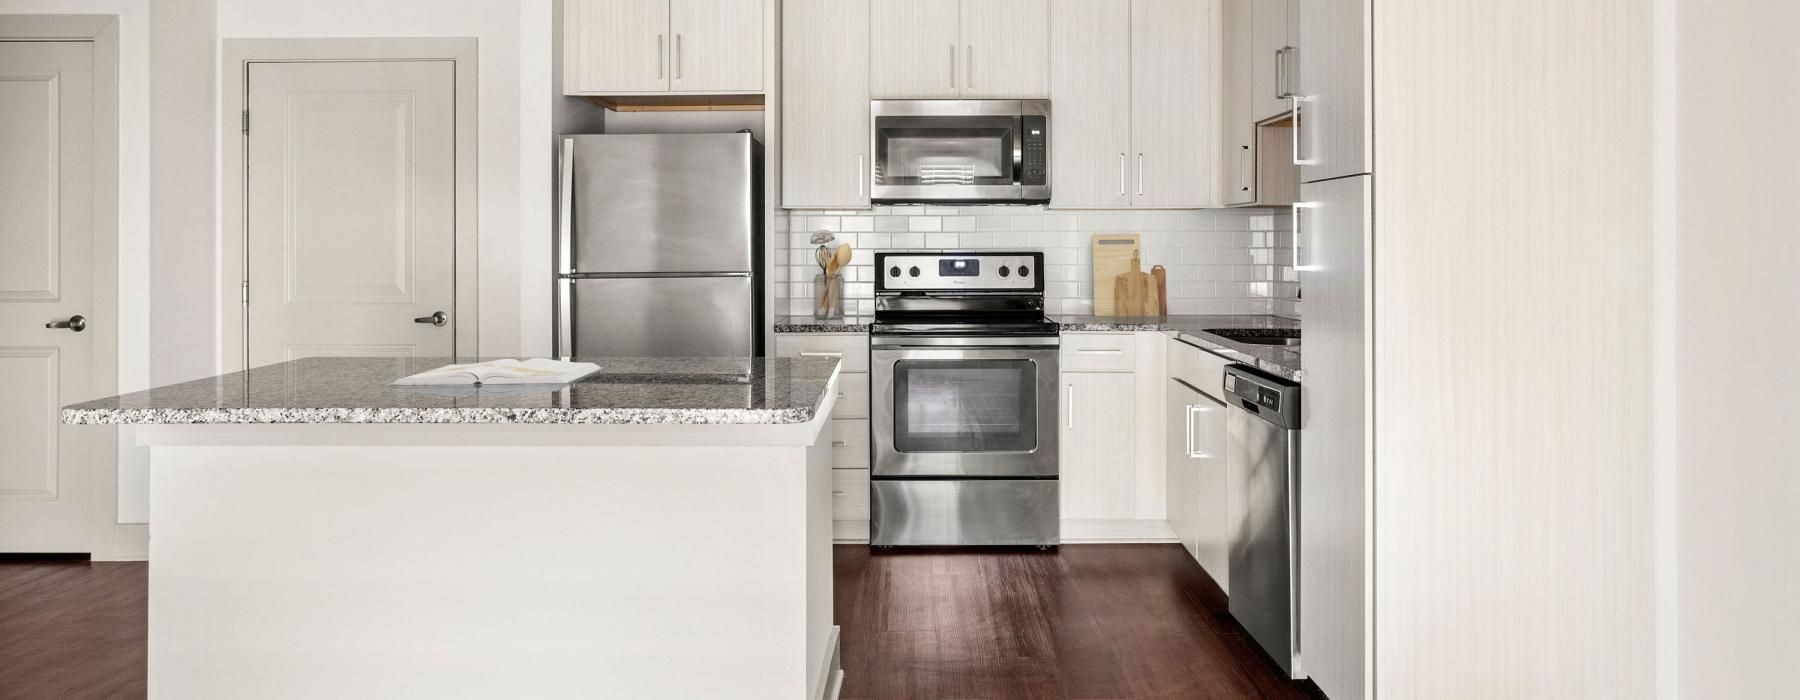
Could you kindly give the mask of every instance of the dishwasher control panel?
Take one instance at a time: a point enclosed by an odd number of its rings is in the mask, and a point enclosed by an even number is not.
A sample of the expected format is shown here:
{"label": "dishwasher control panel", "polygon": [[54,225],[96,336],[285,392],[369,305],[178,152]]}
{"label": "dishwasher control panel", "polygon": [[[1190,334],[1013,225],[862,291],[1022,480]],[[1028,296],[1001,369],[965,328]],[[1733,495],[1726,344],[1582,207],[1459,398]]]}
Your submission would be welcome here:
{"label": "dishwasher control panel", "polygon": [[1270,422],[1286,428],[1295,429],[1299,428],[1299,385],[1277,378],[1245,365],[1231,365],[1226,368],[1224,379],[1224,389],[1232,398],[1231,405],[1254,414]]}

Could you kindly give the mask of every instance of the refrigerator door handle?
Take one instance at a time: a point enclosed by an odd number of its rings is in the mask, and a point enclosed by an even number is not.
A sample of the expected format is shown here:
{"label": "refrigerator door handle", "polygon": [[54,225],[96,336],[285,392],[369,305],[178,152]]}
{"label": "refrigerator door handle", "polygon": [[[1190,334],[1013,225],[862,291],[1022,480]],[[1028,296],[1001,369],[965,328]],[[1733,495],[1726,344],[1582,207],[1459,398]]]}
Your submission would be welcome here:
{"label": "refrigerator door handle", "polygon": [[575,139],[564,138],[561,143],[559,170],[559,189],[556,269],[559,274],[573,272],[572,241],[573,183],[573,168]]}
{"label": "refrigerator door handle", "polygon": [[557,281],[556,301],[557,315],[555,333],[557,356],[565,360],[573,358],[573,333],[572,318],[573,280],[565,277]]}

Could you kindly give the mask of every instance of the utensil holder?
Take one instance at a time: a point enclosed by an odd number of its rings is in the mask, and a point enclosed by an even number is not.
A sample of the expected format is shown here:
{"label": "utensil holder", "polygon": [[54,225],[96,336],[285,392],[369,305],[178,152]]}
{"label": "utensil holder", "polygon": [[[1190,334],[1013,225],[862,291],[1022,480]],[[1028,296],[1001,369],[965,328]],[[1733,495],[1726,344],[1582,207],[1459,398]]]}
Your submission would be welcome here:
{"label": "utensil holder", "polygon": [[814,293],[814,318],[819,319],[841,319],[844,314],[844,280],[842,274],[819,274],[814,277],[813,289]]}

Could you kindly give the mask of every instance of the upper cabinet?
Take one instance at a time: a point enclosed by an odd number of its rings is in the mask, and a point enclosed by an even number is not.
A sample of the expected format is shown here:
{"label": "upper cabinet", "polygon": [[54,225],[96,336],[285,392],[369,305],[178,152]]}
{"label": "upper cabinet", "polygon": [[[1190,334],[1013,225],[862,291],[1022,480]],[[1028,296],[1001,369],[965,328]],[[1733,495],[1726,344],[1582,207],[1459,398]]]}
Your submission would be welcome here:
{"label": "upper cabinet", "polygon": [[1286,113],[1292,108],[1288,98],[1294,89],[1299,39],[1299,0],[1240,0],[1251,9],[1247,48],[1249,55],[1251,110],[1253,119],[1260,122]]}
{"label": "upper cabinet", "polygon": [[1050,95],[1049,0],[871,0],[870,65],[869,93],[873,99],[1038,99]]}
{"label": "upper cabinet", "polygon": [[1052,206],[1070,208],[1201,208],[1215,205],[1216,134],[1214,62],[1218,25],[1213,2],[1186,0],[1052,0],[1050,21],[1054,43],[1052,79]]}
{"label": "upper cabinet", "polygon": [[1296,49],[1287,29],[1295,15],[1288,14],[1288,0],[1224,0],[1222,7],[1222,65],[1220,71],[1220,161],[1222,202],[1229,206],[1271,206],[1292,204],[1298,194],[1298,168],[1293,162],[1291,121],[1287,117],[1289,101],[1285,99],[1292,81]]}
{"label": "upper cabinet", "polygon": [[592,95],[757,93],[764,91],[765,0],[565,0],[564,26],[565,94]]}
{"label": "upper cabinet", "polygon": [[870,3],[866,0],[785,0],[783,16],[782,75],[782,207],[791,208],[852,209],[869,207],[870,155],[869,53],[865,43],[870,27]]}
{"label": "upper cabinet", "polygon": [[1299,136],[1294,160],[1301,165],[1301,180],[1312,182],[1372,172],[1369,82],[1369,34],[1372,17],[1368,0],[1303,0],[1301,7],[1300,32],[1297,66],[1294,124]]}

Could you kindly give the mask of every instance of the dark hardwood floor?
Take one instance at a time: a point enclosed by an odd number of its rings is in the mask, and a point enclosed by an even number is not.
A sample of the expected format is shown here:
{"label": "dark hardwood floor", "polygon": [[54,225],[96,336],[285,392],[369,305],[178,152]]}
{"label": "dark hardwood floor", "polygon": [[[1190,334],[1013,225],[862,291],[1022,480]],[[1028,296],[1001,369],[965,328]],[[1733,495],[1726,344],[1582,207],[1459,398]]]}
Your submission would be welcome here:
{"label": "dark hardwood floor", "polygon": [[[836,546],[836,618],[842,629],[843,699],[1219,698],[1306,698],[1314,695],[1308,684],[1289,682],[1226,615],[1220,591],[1178,545],[1070,545],[1057,551],[947,550],[872,552],[867,546]],[[0,559],[0,698],[142,698],[145,692],[146,564]]]}
{"label": "dark hardwood floor", "polygon": [[0,557],[0,698],[36,699],[141,698],[145,696],[147,566],[142,563],[92,563],[82,560],[35,560]]}
{"label": "dark hardwood floor", "polygon": [[1162,545],[1070,545],[1049,553],[1032,550],[871,550],[865,546],[836,546],[835,617],[841,628],[841,654],[845,675],[843,699],[1228,698],[1320,698],[1312,684],[1288,680],[1227,615],[1223,593],[1178,544]]}

